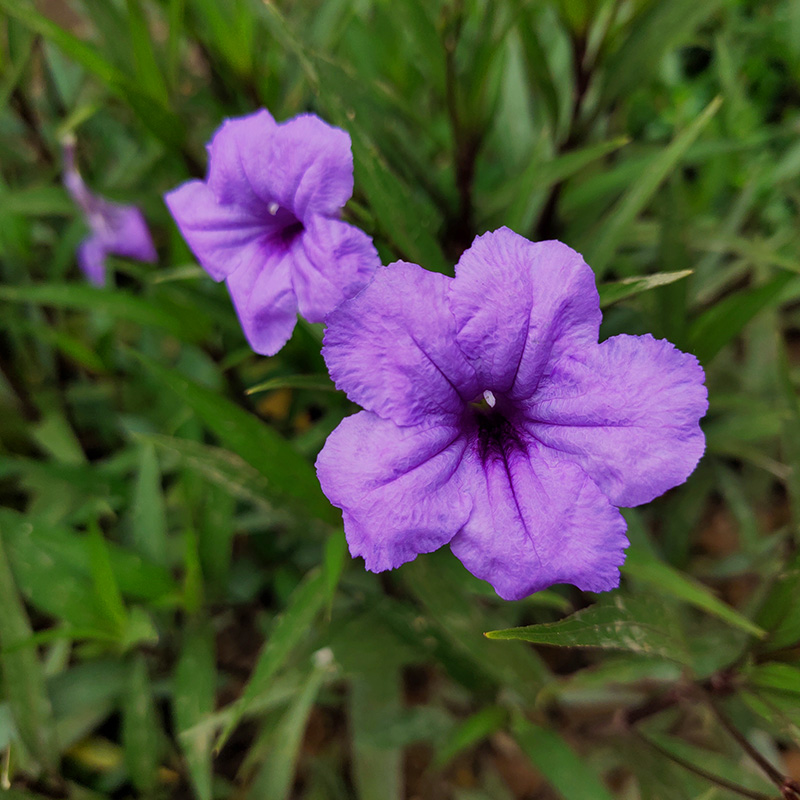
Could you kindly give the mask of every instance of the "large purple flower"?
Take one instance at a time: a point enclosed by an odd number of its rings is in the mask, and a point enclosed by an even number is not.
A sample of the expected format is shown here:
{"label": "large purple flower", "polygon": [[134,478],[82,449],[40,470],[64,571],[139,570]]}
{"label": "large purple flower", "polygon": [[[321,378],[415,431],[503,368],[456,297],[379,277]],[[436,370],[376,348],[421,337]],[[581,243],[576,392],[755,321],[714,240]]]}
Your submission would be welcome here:
{"label": "large purple flower", "polygon": [[64,170],[63,182],[69,194],[80,208],[91,232],[80,244],[77,251],[78,264],[88,280],[96,286],[104,286],[106,279],[106,257],[110,254],[151,263],[157,261],[157,254],[146,223],[139,209],[133,206],[114,203],[92,193],[85,184],[75,162],[75,141],[70,138],[65,141],[63,147]]}
{"label": "large purple flower", "polygon": [[387,570],[446,544],[473,574],[490,582],[501,597],[515,600],[555,583],[567,582],[594,592],[616,587],[624,556],[626,523],[616,507],[643,504],[687,479],[704,451],[704,438],[698,423],[708,407],[703,372],[695,358],[652,336],[617,336],[597,344],[601,314],[593,274],[579,254],[557,241],[532,243],[505,228],[478,238],[459,260],[454,280],[401,261],[380,270],[365,290],[329,315],[323,353],[336,385],[367,409],[345,419],[329,437],[317,461],[319,480],[330,501],[342,509],[349,549],[373,571]]}
{"label": "large purple flower", "polygon": [[328,312],[363,288],[380,262],[371,240],[365,233],[337,218],[353,191],[353,161],[348,134],[307,113],[278,124],[265,109],[251,115],[226,121],[214,136],[209,146],[208,179],[190,181],[166,195],[165,200],[181,231],[205,270],[217,281],[225,279],[245,334],[254,351],[271,356],[281,349],[293,332],[298,311],[311,322],[322,322]]}

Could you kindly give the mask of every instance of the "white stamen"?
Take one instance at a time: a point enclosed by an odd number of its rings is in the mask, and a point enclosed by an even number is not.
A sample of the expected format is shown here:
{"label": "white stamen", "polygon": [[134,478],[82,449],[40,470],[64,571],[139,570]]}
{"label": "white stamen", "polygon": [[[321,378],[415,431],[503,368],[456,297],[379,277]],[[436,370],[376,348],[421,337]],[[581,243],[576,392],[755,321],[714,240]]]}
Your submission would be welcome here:
{"label": "white stamen", "polygon": [[495,395],[489,390],[485,390],[483,393],[483,397],[486,402],[490,408],[494,408],[496,403]]}
{"label": "white stamen", "polygon": [[280,207],[278,203],[276,202],[271,202],[268,206],[268,210],[271,215],[276,215]]}

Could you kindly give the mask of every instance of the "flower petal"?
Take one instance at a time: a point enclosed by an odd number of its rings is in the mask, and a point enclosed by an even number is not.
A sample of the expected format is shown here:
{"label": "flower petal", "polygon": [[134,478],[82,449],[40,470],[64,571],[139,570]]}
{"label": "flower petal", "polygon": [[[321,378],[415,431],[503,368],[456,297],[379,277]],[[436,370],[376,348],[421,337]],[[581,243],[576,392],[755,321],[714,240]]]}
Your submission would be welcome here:
{"label": "flower petal", "polygon": [[377,271],[373,281],[360,293],[340,306],[328,316],[323,352],[330,374],[339,389],[343,389],[353,401],[373,412],[400,425],[416,425],[431,417],[460,414],[465,404],[473,399],[479,390],[475,374],[455,342],[455,321],[447,306],[446,295],[451,279],[406,262],[398,262]]}
{"label": "flower petal", "polygon": [[628,507],[645,503],[686,480],[704,452],[705,440],[698,422],[708,408],[704,372],[694,356],[677,350],[670,342],[647,336],[620,335],[611,338],[596,347],[554,364],[551,373],[528,404],[526,430],[542,443],[579,464],[615,505]]}
{"label": "flower petal", "polygon": [[194,180],[186,183],[165,195],[165,201],[181,232],[201,264],[214,280],[220,281],[242,268],[248,268],[255,262],[263,262],[264,242],[271,230],[266,223],[238,207],[220,205],[211,190],[204,182]]}
{"label": "flower petal", "polygon": [[353,296],[365,286],[380,263],[380,259],[370,237],[358,228],[337,220],[314,215],[307,222],[305,230],[300,238],[299,247],[293,248],[294,260],[293,283],[301,314],[311,322],[322,322],[327,314],[346,299]]}
{"label": "flower petal", "polygon": [[292,258],[291,251],[265,248],[260,253],[261,259],[255,258],[238,269],[227,278],[227,285],[244,333],[253,351],[265,355],[275,355],[289,339],[296,324],[297,302],[291,279]]}
{"label": "flower petal", "polygon": [[154,263],[157,259],[157,254],[148,227],[139,209],[135,207],[108,203],[104,212],[109,217],[108,233],[105,234],[107,251],[118,256],[135,259],[149,263]]}
{"label": "flower petal", "polygon": [[265,110],[251,116],[226,122],[212,140],[209,185],[220,202],[244,205],[249,209],[255,208],[260,200],[265,206],[274,203],[289,211],[301,222],[309,214],[336,215],[353,193],[353,163],[349,135],[344,131],[329,125],[314,115],[304,114],[276,125]]}
{"label": "flower petal", "polygon": [[107,252],[100,237],[93,234],[82,240],[77,249],[77,258],[79,267],[89,282],[97,287],[103,287],[106,282],[106,260]]}
{"label": "flower petal", "polygon": [[225,205],[236,206],[254,216],[265,216],[269,204],[276,199],[263,182],[251,181],[250,173],[260,174],[259,168],[247,159],[265,160],[267,143],[277,128],[277,123],[265,108],[247,116],[225,120],[216,132],[208,146],[209,160],[207,183],[217,201]]}
{"label": "flower petal", "polygon": [[455,427],[432,424],[410,427],[400,427],[369,412],[360,412],[343,420],[329,437],[317,460],[316,467],[322,489],[332,503],[343,510],[345,531],[351,554],[365,559],[367,569],[376,572],[397,567],[422,553],[431,552],[448,543],[469,517],[471,505],[470,497],[462,491],[456,476],[466,443]]}
{"label": "flower petal", "polygon": [[532,395],[549,360],[571,350],[597,343],[601,314],[593,273],[577,252],[557,241],[532,243],[505,227],[477,238],[458,263],[449,303],[457,320],[458,344],[475,366],[485,389],[503,393],[513,400]]}
{"label": "flower petal", "polygon": [[459,473],[466,490],[473,497],[473,511],[467,524],[451,541],[451,549],[469,571],[490,583],[504,600],[517,600],[557,583],[571,583],[586,591],[606,591],[619,584],[619,566],[624,560],[626,523],[617,509],[612,506],[592,481],[577,465],[554,458],[546,449],[533,443],[527,446],[507,446],[494,453],[481,454],[476,446],[463,461]]}

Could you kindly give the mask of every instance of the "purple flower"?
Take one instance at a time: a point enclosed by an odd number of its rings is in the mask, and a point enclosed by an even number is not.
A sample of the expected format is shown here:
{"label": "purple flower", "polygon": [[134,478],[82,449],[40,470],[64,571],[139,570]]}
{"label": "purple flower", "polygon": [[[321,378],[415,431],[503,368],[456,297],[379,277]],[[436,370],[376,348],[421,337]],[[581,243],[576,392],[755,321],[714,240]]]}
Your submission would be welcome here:
{"label": "purple flower", "polygon": [[166,195],[165,200],[179,227],[204,269],[217,281],[225,279],[247,340],[256,352],[273,356],[291,337],[298,311],[311,322],[322,322],[328,312],[360,290],[381,262],[370,238],[360,230],[339,220],[339,213],[353,192],[353,163],[348,134],[307,113],[278,124],[265,109],[249,116],[224,122],[209,144],[209,167],[206,181],[190,181]]}
{"label": "purple flower", "polygon": [[380,270],[365,290],[328,316],[323,353],[336,385],[367,409],[345,419],[329,437],[317,460],[318,477],[329,500],[341,509],[351,554],[364,557],[368,570],[387,570],[447,544],[471,573],[491,583],[501,598],[518,599],[555,583],[567,582],[594,592],[616,587],[627,541],[626,524],[617,507],[646,503],[689,477],[705,448],[698,422],[708,408],[703,372],[695,358],[652,336],[616,336],[597,344],[601,314],[593,274],[579,254],[557,241],[532,243],[504,228],[477,238],[459,261],[454,279],[400,261]]}
{"label": "purple flower", "polygon": [[158,259],[146,222],[137,207],[114,203],[92,193],[85,184],[75,164],[75,141],[69,138],[63,145],[64,168],[63,182],[69,194],[80,208],[90,229],[90,233],[80,244],[77,251],[78,264],[88,280],[96,286],[104,286],[106,279],[106,256],[110,254],[152,263]]}

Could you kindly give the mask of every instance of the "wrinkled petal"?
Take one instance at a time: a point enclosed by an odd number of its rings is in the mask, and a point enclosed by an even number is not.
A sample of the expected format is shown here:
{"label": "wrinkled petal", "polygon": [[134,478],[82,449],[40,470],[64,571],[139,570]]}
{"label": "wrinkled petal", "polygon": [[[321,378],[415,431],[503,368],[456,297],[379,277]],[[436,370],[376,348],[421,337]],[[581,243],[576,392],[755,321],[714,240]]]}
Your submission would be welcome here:
{"label": "wrinkled petal", "polygon": [[352,297],[365,286],[380,263],[380,259],[370,237],[358,228],[337,220],[313,215],[308,221],[298,247],[293,248],[294,256],[293,284],[298,301],[300,313],[311,322],[323,322],[328,313],[346,299]]}
{"label": "wrinkled petal", "polygon": [[270,224],[237,207],[220,205],[207,185],[200,181],[190,181],[180,186],[165,196],[165,200],[182,234],[202,266],[214,280],[220,281],[242,268],[249,268],[255,263],[263,263],[265,242],[274,231]]}
{"label": "wrinkled petal", "polygon": [[235,206],[254,216],[264,216],[269,205],[276,198],[263,181],[253,182],[250,175],[264,175],[264,168],[248,162],[248,158],[264,161],[267,153],[266,144],[277,128],[277,123],[265,108],[247,116],[225,120],[216,132],[208,146],[209,160],[207,183],[217,201],[222,204]]}
{"label": "wrinkled petal", "polygon": [[261,260],[255,258],[228,276],[227,285],[241,325],[249,344],[255,352],[265,355],[275,355],[289,339],[296,324],[297,302],[292,285],[291,272],[292,259],[290,249],[263,251]]}
{"label": "wrinkled petal", "polygon": [[98,287],[104,287],[106,280],[106,260],[107,252],[100,238],[95,235],[90,235],[79,244],[77,251],[77,258],[79,267],[89,282]]}
{"label": "wrinkled petal", "polygon": [[597,343],[601,314],[593,273],[577,252],[557,241],[532,243],[505,227],[477,238],[456,265],[456,279],[452,285],[450,303],[457,322],[458,345],[475,366],[484,388],[503,393],[511,399],[530,397],[549,361],[561,355]]}
{"label": "wrinkled petal", "polygon": [[450,541],[451,549],[469,571],[490,583],[502,599],[516,600],[557,583],[571,583],[586,591],[606,591],[619,584],[619,566],[624,560],[626,523],[617,509],[613,507],[589,477],[576,464],[552,458],[546,449],[533,443],[528,445],[506,443],[506,447],[484,454],[476,446],[462,462],[460,473],[465,489],[473,499],[473,511],[465,527]]}
{"label": "wrinkled petal", "polygon": [[461,489],[456,477],[466,444],[456,428],[442,425],[425,425],[414,427],[399,427],[369,412],[360,412],[345,419],[329,437],[317,460],[316,467],[322,489],[333,505],[343,509],[344,527],[351,554],[365,558],[366,568],[374,572],[395,568],[423,553],[431,552],[448,543],[469,517],[472,500]]}
{"label": "wrinkled petal", "polygon": [[465,402],[472,401],[478,390],[475,374],[455,342],[455,321],[447,306],[446,295],[451,279],[403,261],[377,271],[373,280],[363,291],[334,310],[328,317],[323,352],[332,380],[354,401],[371,411],[400,425],[416,425],[432,417],[461,414]]}
{"label": "wrinkled petal", "polygon": [[136,207],[112,204],[108,204],[105,213],[108,224],[107,230],[103,234],[107,251],[118,256],[135,259],[149,263],[154,263],[157,259],[157,254],[146,223],[140,211]]}
{"label": "wrinkled petal", "polygon": [[[353,193],[353,163],[349,135],[344,131],[329,125],[314,115],[301,115],[274,126],[266,111],[246,118],[228,121],[215,136],[211,149],[212,164],[209,174],[209,185],[219,200],[228,203],[244,203],[250,208],[259,200],[266,205],[276,203],[302,221],[310,214],[337,215]],[[220,155],[219,170],[215,163]]]}
{"label": "wrinkled petal", "polygon": [[619,335],[557,364],[528,405],[526,430],[541,442],[580,465],[615,505],[628,507],[645,503],[686,480],[703,454],[705,445],[699,421],[708,407],[703,371],[694,356],[681,352],[666,340],[656,340],[651,336]]}

